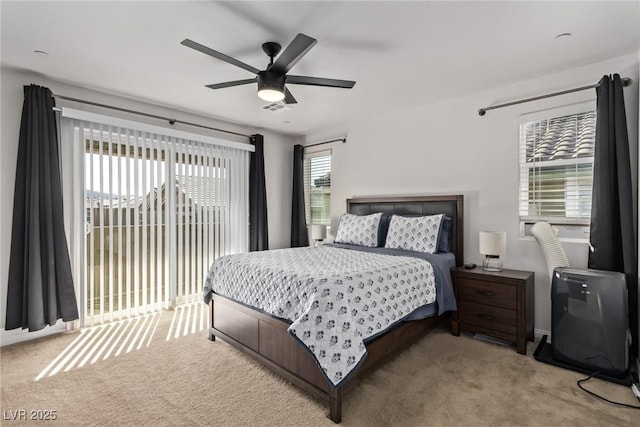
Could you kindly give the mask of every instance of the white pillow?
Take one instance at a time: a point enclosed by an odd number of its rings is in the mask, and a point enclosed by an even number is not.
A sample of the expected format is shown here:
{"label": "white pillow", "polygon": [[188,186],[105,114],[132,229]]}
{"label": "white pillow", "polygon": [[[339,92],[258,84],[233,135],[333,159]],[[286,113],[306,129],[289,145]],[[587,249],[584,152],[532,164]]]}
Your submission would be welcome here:
{"label": "white pillow", "polygon": [[385,244],[385,248],[393,248],[430,253],[435,253],[437,249],[438,240],[443,214],[415,217],[405,217],[393,215],[390,222]]}
{"label": "white pillow", "polygon": [[334,242],[369,247],[377,247],[378,239],[378,229],[382,213],[371,214],[362,216],[346,213],[341,216],[338,228]]}

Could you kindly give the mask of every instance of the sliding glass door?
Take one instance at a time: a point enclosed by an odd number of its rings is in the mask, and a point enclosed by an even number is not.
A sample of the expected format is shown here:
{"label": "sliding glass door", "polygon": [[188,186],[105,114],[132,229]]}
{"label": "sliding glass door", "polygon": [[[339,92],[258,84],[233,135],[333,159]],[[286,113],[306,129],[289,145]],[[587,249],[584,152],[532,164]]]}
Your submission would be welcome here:
{"label": "sliding glass door", "polygon": [[247,251],[248,237],[248,151],[194,140],[118,126],[70,119],[66,127],[74,153],[74,172],[82,181],[82,203],[75,203],[77,214],[82,205],[83,250],[75,250],[76,275],[80,276],[83,325],[113,320],[200,300],[207,271],[216,258],[224,254]]}

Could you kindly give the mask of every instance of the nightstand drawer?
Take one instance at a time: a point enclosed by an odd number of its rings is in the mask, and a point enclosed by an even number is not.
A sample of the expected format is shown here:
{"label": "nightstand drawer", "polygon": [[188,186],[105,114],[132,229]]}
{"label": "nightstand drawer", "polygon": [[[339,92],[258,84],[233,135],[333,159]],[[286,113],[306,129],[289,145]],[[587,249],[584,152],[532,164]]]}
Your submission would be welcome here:
{"label": "nightstand drawer", "polygon": [[511,310],[463,301],[459,301],[458,308],[459,322],[465,327],[474,325],[486,329],[504,333],[515,337],[517,330],[517,316],[515,310]]}
{"label": "nightstand drawer", "polygon": [[464,278],[460,278],[458,285],[458,298],[462,301],[466,301],[514,310],[516,309],[516,302],[517,290],[515,286],[506,285],[494,283],[487,281]]}

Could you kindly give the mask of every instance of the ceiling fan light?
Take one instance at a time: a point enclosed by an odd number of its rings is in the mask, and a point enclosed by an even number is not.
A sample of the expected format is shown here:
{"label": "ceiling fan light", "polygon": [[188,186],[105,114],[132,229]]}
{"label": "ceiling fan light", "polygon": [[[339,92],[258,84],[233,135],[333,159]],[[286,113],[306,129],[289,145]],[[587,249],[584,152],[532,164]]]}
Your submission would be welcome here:
{"label": "ceiling fan light", "polygon": [[284,92],[278,89],[272,88],[262,88],[258,90],[258,96],[265,101],[270,102],[277,102],[283,100],[285,96]]}

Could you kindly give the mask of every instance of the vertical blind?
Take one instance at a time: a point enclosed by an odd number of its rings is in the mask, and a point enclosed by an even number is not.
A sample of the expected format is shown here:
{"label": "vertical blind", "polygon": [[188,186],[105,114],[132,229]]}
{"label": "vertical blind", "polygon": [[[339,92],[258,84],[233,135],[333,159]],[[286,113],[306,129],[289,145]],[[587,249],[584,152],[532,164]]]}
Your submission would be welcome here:
{"label": "vertical blind", "polygon": [[76,210],[84,233],[83,248],[74,252],[77,277],[81,277],[84,325],[112,320],[199,300],[209,266],[221,255],[246,251],[248,244],[248,179],[249,151],[206,142],[121,126],[129,123],[107,124],[70,118],[66,124],[67,140],[72,144],[74,176],[85,185],[75,190]]}
{"label": "vertical blind", "polygon": [[520,192],[519,203],[521,220],[529,220],[533,221],[544,220],[551,222],[571,224],[588,224],[591,211],[591,203],[596,114],[594,110],[547,119],[527,122],[520,125]]}
{"label": "vertical blind", "polygon": [[330,207],[331,181],[331,150],[325,150],[304,155],[304,176],[305,198],[305,211],[307,224],[319,224],[330,225],[331,216]]}

